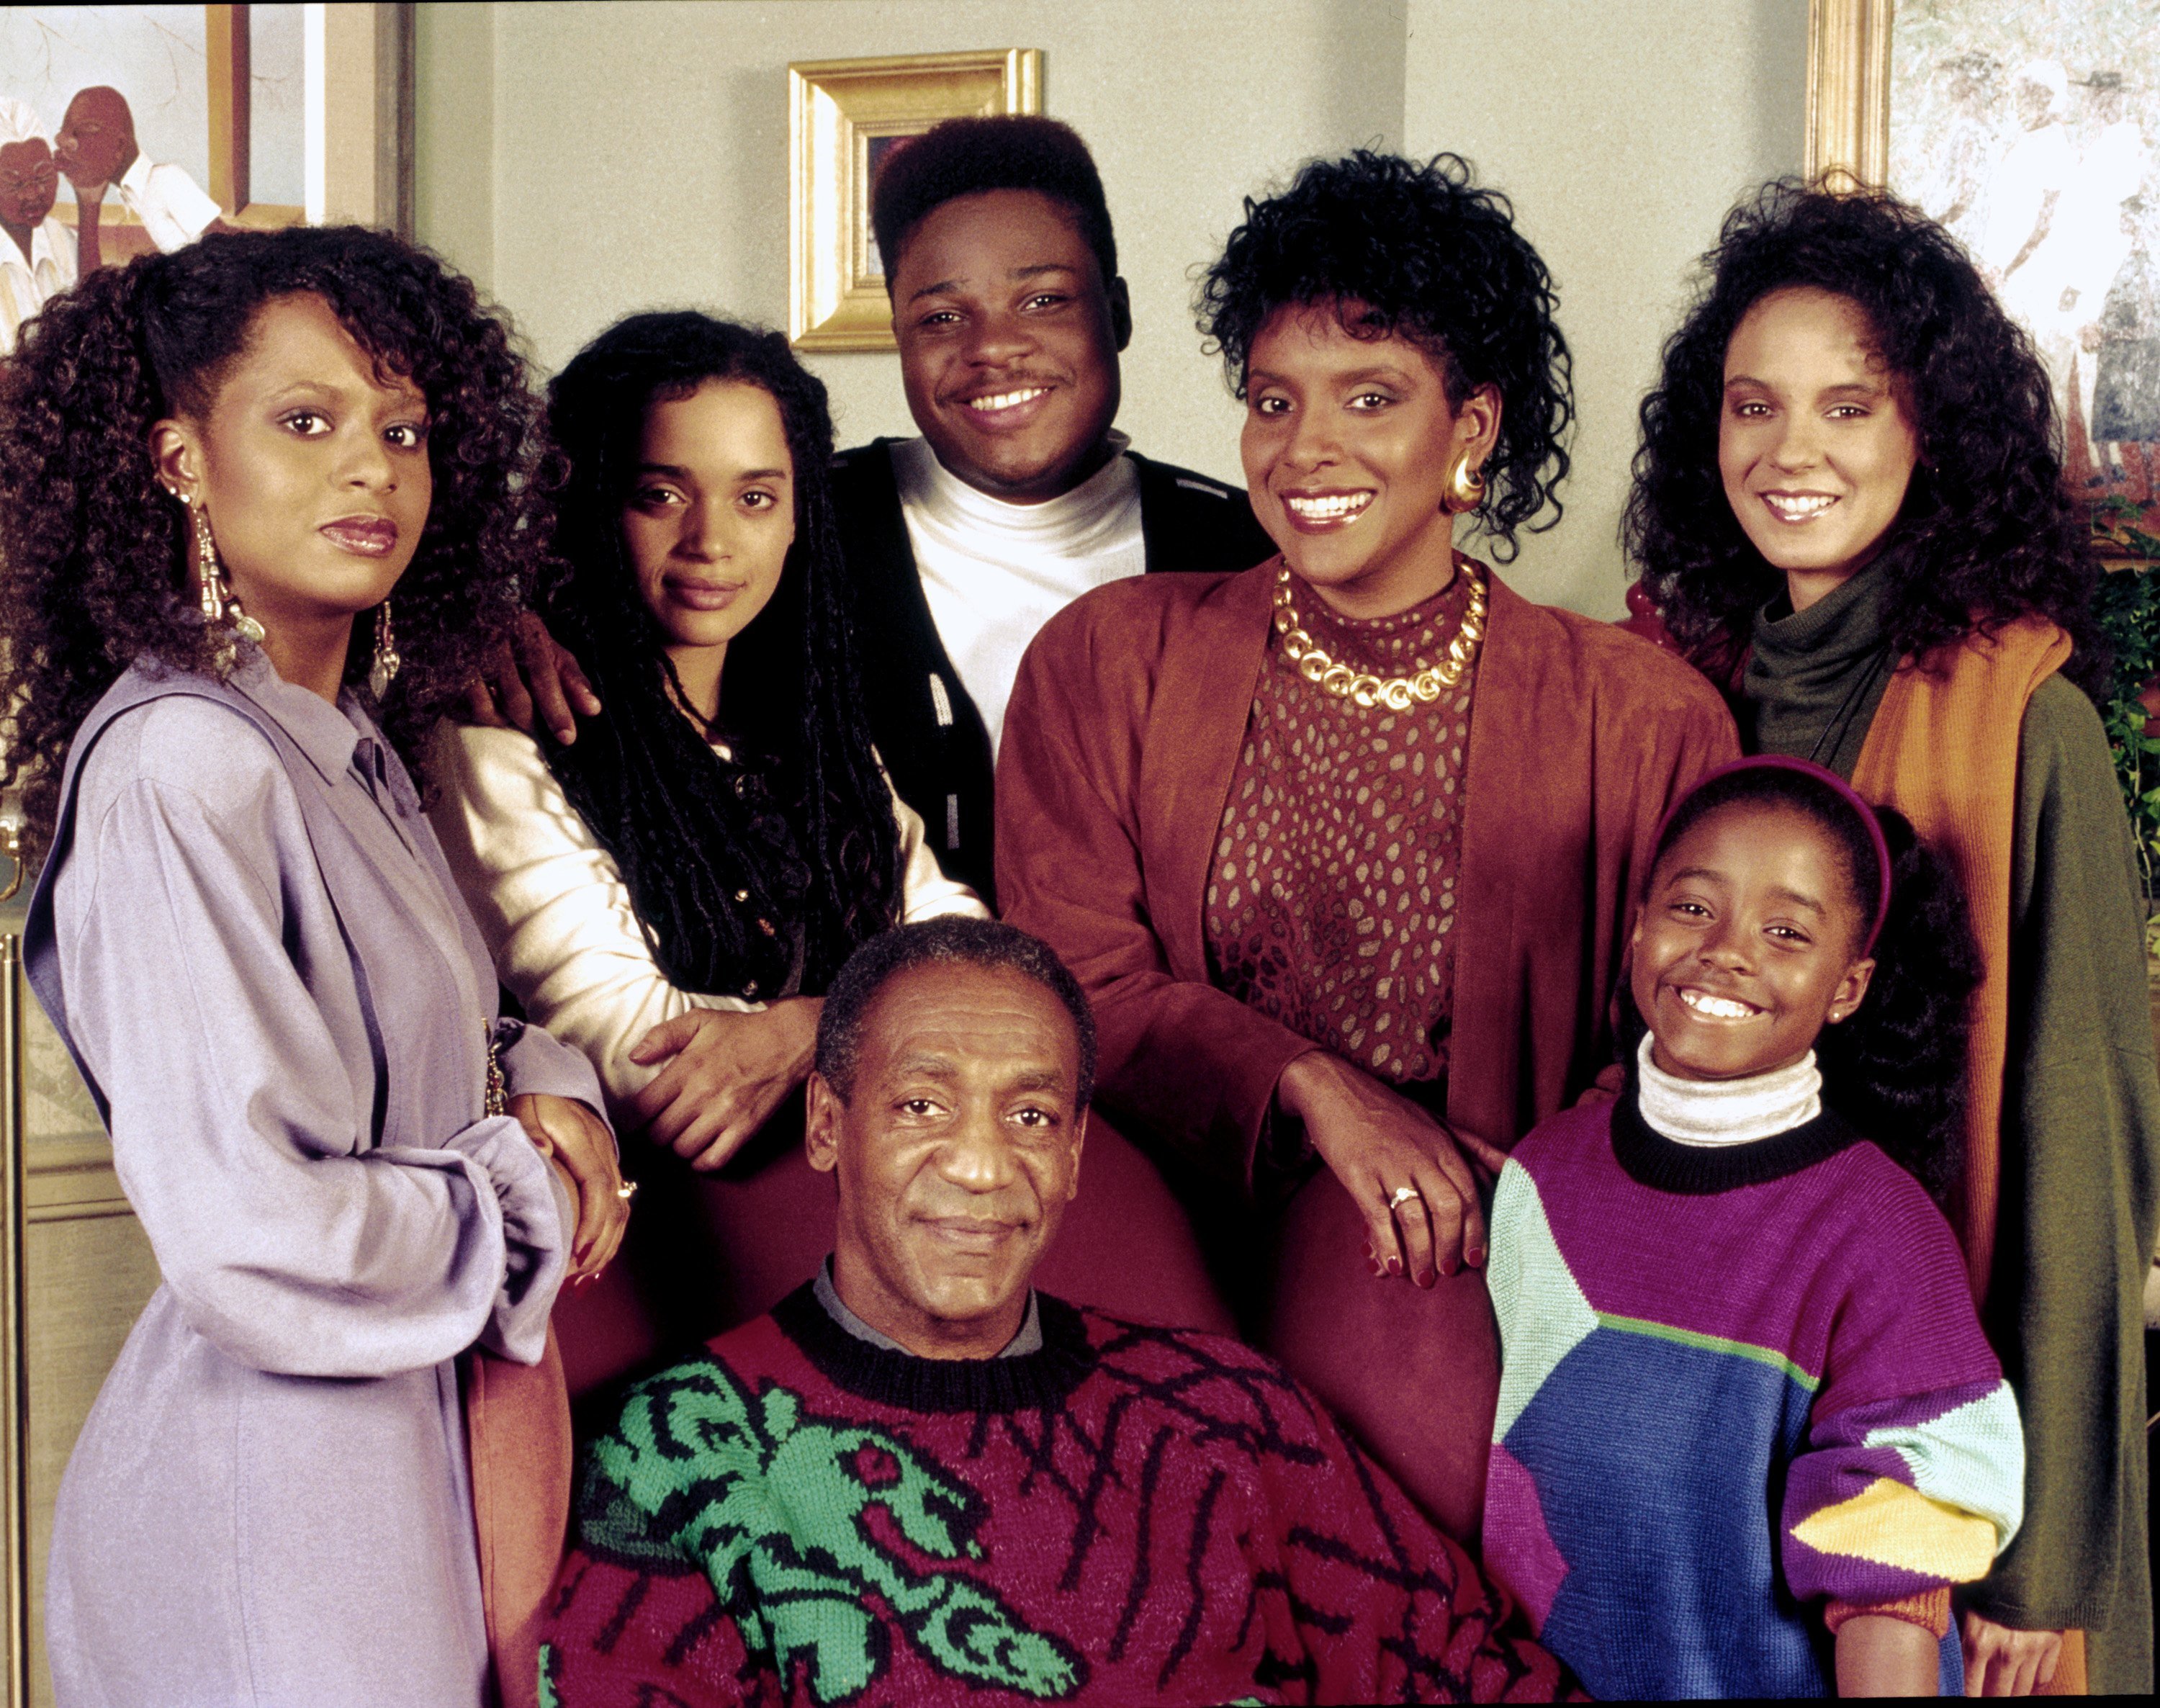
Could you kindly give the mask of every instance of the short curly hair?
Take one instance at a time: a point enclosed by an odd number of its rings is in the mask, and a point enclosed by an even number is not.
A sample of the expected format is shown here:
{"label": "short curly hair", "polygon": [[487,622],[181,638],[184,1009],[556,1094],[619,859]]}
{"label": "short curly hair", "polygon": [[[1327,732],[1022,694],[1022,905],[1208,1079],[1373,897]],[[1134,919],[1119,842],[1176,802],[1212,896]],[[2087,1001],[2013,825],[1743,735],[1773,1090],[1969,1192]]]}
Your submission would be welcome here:
{"label": "short curly hair", "polygon": [[889,295],[907,241],[924,219],[938,207],[961,196],[1003,189],[1036,191],[1061,202],[1070,210],[1099,266],[1105,287],[1117,277],[1116,245],[1101,177],[1086,143],[1069,125],[1034,115],[963,117],[945,120],[896,149],[879,169],[870,194],[870,224],[882,258]]}
{"label": "short curly hair", "polygon": [[1554,318],[1557,301],[1545,264],[1514,226],[1512,204],[1498,191],[1475,187],[1468,163],[1446,153],[1425,164],[1362,149],[1340,159],[1308,162],[1280,194],[1244,203],[1245,217],[1203,278],[1198,298],[1199,329],[1223,358],[1233,394],[1243,400],[1253,345],[1271,315],[1282,308],[1332,304],[1352,335],[1376,340],[1399,335],[1423,350],[1439,368],[1451,408],[1486,385],[1497,388],[1502,403],[1499,439],[1485,468],[1487,494],[1477,513],[1503,562],[1516,555],[1515,531],[1542,532],[1558,523],[1563,509],[1555,492],[1571,467],[1565,441],[1574,416],[1570,351]]}
{"label": "short curly hair", "polygon": [[1944,645],[2031,613],[2054,620],[2075,643],[2066,675],[2102,698],[2109,673],[2107,652],[2090,610],[2098,575],[2088,508],[2067,490],[2049,378],[2028,335],[2010,319],[1965,250],[1918,210],[1884,193],[1845,193],[1780,179],[1745,200],[1726,216],[1717,247],[1705,256],[1700,296],[1664,348],[1661,380],[1640,406],[1641,438],[1623,527],[1627,550],[1663,620],[1684,651],[1721,681],[1748,642],[1754,613],[1784,589],[1784,578],[1749,543],[1724,492],[1717,453],[1726,347],[1744,315],[1772,292],[1800,286],[1835,293],[1860,309],[1919,436],[1920,457],[1896,527],[1904,548],[1887,558],[1887,631],[1899,656],[1922,660]]}
{"label": "short curly hair", "polygon": [[844,1103],[852,1098],[866,1016],[876,996],[893,978],[916,968],[932,964],[1009,970],[1036,982],[1057,998],[1073,1021],[1077,1055],[1075,1109],[1086,1109],[1093,1096],[1097,1063],[1097,1032],[1092,1010],[1077,980],[1054,950],[1040,939],[1008,923],[952,915],[894,927],[862,944],[843,966],[826,996],[818,1027],[814,1067]]}
{"label": "short curly hair", "polygon": [[[0,370],[0,703],[6,754],[0,784],[21,788],[27,852],[41,854],[52,830],[65,751],[84,716],[132,661],[148,655],[180,669],[218,672],[224,639],[207,631],[189,589],[184,511],[156,479],[148,435],[157,420],[206,409],[266,304],[287,296],[316,295],[382,368],[408,378],[427,398],[433,500],[419,544],[394,596],[402,668],[379,711],[399,750],[417,764],[424,734],[523,605],[552,522],[538,405],[506,323],[433,255],[387,234],[350,226],[214,234],[182,249],[100,269],[43,307]],[[356,623],[345,677],[364,695],[372,632]]]}

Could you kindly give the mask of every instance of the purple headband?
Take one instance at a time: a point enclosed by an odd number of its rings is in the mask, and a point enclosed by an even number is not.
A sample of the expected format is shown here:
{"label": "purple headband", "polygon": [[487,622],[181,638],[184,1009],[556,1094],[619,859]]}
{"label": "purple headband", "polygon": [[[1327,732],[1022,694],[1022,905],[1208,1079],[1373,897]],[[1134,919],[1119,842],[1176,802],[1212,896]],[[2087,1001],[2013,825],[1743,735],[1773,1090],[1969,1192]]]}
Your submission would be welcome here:
{"label": "purple headband", "polygon": [[1827,787],[1849,806],[1865,827],[1876,858],[1879,880],[1878,897],[1874,917],[1861,947],[1861,958],[1872,954],[1886,918],[1890,899],[1892,862],[1886,839],[1875,811],[1846,781],[1834,772],[1809,761],[1781,755],[1764,755],[1731,761],[1704,776],[1659,821],[1652,846],[1661,850],[1672,821],[1695,794],[1715,781],[1737,772],[1761,770],[1786,771],[1800,774]]}

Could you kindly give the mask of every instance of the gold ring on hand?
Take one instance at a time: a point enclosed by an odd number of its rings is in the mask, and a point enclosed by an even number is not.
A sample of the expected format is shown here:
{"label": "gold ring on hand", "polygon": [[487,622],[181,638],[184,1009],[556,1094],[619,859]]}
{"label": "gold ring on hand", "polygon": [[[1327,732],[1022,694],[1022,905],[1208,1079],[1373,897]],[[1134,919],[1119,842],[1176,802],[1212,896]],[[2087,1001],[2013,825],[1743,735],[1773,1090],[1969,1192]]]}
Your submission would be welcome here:
{"label": "gold ring on hand", "polygon": [[1400,1208],[1405,1203],[1412,1200],[1421,1200],[1421,1193],[1413,1185],[1404,1185],[1395,1190],[1388,1201],[1388,1207],[1392,1212]]}
{"label": "gold ring on hand", "polygon": [[639,1183],[632,1179],[625,1182],[615,1189],[615,1196],[626,1203],[635,1197],[639,1188]]}

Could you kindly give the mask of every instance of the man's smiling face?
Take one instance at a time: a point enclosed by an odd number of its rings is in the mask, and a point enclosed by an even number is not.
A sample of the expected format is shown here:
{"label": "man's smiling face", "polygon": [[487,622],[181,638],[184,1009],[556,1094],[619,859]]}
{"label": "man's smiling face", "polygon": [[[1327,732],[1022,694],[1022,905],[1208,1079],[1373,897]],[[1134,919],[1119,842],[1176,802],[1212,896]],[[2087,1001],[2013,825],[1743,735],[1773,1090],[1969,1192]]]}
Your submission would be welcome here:
{"label": "man's smiling face", "polygon": [[1120,398],[1118,355],[1130,336],[1124,281],[1106,281],[1074,215],[1062,202],[1037,191],[999,189],[958,197],[933,209],[907,236],[890,282],[894,322],[910,411],[943,467],[980,491],[1015,503],[1039,502],[1067,491],[1096,467]]}
{"label": "man's smiling face", "polygon": [[870,1002],[848,1095],[813,1074],[808,1096],[807,1154],[813,1168],[838,1171],[840,1199],[833,1275],[841,1298],[860,1316],[913,1352],[927,1357],[991,1357],[1020,1328],[1033,1272],[1075,1191],[1086,1119],[1077,1103],[1080,1047],[1072,1017],[1047,988],[1011,968],[928,963],[896,973]]}

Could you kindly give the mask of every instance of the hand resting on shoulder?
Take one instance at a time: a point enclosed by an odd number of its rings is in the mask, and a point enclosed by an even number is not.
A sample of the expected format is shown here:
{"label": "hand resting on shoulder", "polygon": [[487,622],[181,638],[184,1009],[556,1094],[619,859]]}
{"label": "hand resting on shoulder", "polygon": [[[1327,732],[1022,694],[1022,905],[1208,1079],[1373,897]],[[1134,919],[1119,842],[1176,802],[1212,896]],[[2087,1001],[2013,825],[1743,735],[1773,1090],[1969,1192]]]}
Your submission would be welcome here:
{"label": "hand resting on shoulder", "polygon": [[602,704],[573,653],[559,645],[537,612],[522,612],[510,637],[485,653],[481,668],[467,686],[464,721],[483,727],[514,729],[532,735],[542,720],[559,744],[569,745],[575,741],[578,717],[598,715]]}

